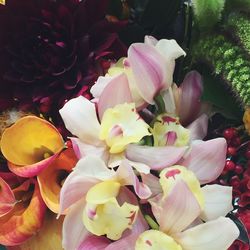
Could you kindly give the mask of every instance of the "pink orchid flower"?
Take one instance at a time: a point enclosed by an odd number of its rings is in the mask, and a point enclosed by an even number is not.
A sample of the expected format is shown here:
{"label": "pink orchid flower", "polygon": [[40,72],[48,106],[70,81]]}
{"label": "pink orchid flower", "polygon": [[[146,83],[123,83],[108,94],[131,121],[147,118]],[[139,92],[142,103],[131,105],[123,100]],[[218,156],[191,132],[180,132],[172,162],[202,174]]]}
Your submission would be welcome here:
{"label": "pink orchid flower", "polygon": [[[63,226],[63,246],[66,250],[79,249],[85,249],[87,250],[92,241],[99,241],[103,243],[103,238],[105,244],[110,245],[111,241],[101,236],[107,233],[108,239],[119,240],[113,244],[124,244],[124,238],[128,237],[132,238],[132,232],[137,235],[147,228],[145,223],[140,213],[136,198],[125,186],[131,184],[134,188],[135,192],[140,198],[145,199],[151,195],[151,192],[145,184],[140,183],[130,165],[125,161],[118,167],[117,171],[108,168],[102,160],[95,156],[86,156],[77,163],[72,173],[67,177],[61,190],[60,199],[60,213],[67,211]],[[105,207],[105,209],[100,208]]]}

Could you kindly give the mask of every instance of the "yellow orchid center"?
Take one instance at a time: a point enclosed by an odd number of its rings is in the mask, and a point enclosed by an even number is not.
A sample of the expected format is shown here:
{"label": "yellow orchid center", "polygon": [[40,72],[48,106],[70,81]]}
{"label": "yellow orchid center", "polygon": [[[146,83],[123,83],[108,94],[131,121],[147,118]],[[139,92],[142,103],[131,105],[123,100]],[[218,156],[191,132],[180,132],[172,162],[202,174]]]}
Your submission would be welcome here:
{"label": "yellow orchid center", "polygon": [[185,182],[189,188],[190,190],[196,198],[202,210],[204,206],[204,198],[200,185],[199,180],[198,180],[193,172],[189,170],[185,167],[179,165],[175,165],[175,166],[170,167],[163,170],[160,174],[160,183],[162,187],[164,195],[167,196],[171,191],[178,181],[181,180]]}
{"label": "yellow orchid center", "polygon": [[126,103],[117,105],[113,108],[107,109],[104,114],[102,120],[101,124],[100,139],[105,140],[107,144],[110,148],[110,153],[120,153],[125,150],[126,146],[131,143],[136,143],[140,141],[143,137],[150,134],[148,130],[149,128],[148,124],[141,119],[136,111],[134,103]]}
{"label": "yellow orchid center", "polygon": [[182,250],[182,247],[171,237],[164,233],[160,231],[154,230],[150,230],[143,232],[136,241],[135,250]]}
{"label": "yellow orchid center", "polygon": [[137,217],[138,210],[138,206],[133,205],[126,202],[120,206],[115,198],[118,194],[120,189],[120,183],[113,181],[104,181],[93,186],[88,192],[86,198],[87,203],[83,212],[83,222],[87,230],[93,234],[98,236],[105,235],[112,240],[117,240],[121,237],[123,232],[127,229],[131,229]]}
{"label": "yellow orchid center", "polygon": [[154,127],[151,131],[153,135],[154,139],[154,146],[166,146],[166,145],[179,147],[188,145],[190,138],[190,132],[189,130],[184,128],[179,122],[179,118],[171,116],[165,114],[157,117],[157,121],[154,123]]}

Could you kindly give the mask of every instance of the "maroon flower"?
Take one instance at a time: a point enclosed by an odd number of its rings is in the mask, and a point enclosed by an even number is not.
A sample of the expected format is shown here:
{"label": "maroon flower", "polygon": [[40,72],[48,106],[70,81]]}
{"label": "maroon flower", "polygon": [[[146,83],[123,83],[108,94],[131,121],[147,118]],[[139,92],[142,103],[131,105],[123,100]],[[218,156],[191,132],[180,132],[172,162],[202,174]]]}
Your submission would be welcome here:
{"label": "maroon flower", "polygon": [[23,0],[7,0],[5,6],[0,4],[0,111],[15,106],[22,109],[28,108],[35,104],[39,111],[50,115],[57,114],[58,110],[63,104],[68,99],[79,94],[87,94],[89,85],[93,84],[97,77],[102,74],[107,63],[124,55],[126,49],[118,38],[117,31],[125,24],[120,22],[110,23],[105,18],[105,14],[109,0]]}

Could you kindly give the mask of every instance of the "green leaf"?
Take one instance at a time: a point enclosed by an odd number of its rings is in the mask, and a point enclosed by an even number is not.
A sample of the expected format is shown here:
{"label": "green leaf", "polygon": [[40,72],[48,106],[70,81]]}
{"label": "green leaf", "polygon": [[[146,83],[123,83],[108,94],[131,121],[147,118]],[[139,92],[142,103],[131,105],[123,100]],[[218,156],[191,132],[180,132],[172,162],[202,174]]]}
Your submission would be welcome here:
{"label": "green leaf", "polygon": [[200,27],[202,29],[206,28],[210,28],[220,21],[222,12],[224,8],[225,2],[225,0],[193,0],[192,3],[193,3],[195,19],[197,23]]}
{"label": "green leaf", "polygon": [[226,88],[226,86],[222,81],[221,79],[211,74],[207,71],[203,69],[202,75],[203,77],[203,84],[204,88],[202,97],[202,101],[207,102],[213,104],[216,112],[220,113],[227,118],[237,120],[241,120],[243,115],[241,108],[235,99],[230,92],[229,88]]}

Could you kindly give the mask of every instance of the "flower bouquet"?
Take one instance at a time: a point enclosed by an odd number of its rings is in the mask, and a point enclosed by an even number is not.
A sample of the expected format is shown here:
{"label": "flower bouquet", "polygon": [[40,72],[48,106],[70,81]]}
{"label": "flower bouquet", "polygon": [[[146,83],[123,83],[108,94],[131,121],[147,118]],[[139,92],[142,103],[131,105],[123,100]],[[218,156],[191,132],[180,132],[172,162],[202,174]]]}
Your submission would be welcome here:
{"label": "flower bouquet", "polygon": [[[161,1],[157,4],[152,1],[75,1],[36,1],[26,0],[21,4],[16,0],[10,0],[0,7],[1,31],[7,36],[0,41],[5,53],[0,56],[1,90],[0,106],[1,110],[0,215],[0,243],[9,250],[76,250],[121,249],[142,250],[146,249],[193,250],[245,250],[249,249],[249,176],[250,142],[248,133],[250,125],[249,92],[244,83],[249,81],[249,63],[240,45],[230,46],[233,42],[216,31],[235,25],[232,20],[237,14],[247,22],[248,18],[241,6],[249,6],[245,0],[237,4],[233,1],[213,1],[206,6],[203,1]],[[162,34],[161,10],[167,2],[172,9],[168,7],[170,17],[165,17],[170,33]],[[144,40],[132,38],[131,30],[143,35]],[[240,77],[236,66],[240,63],[245,77]],[[179,35],[171,35],[173,39],[168,39],[173,28]],[[176,25],[185,18],[180,30]],[[232,14],[232,7],[238,10]],[[5,29],[8,22],[11,28]],[[208,14],[210,22],[206,20]]]}

